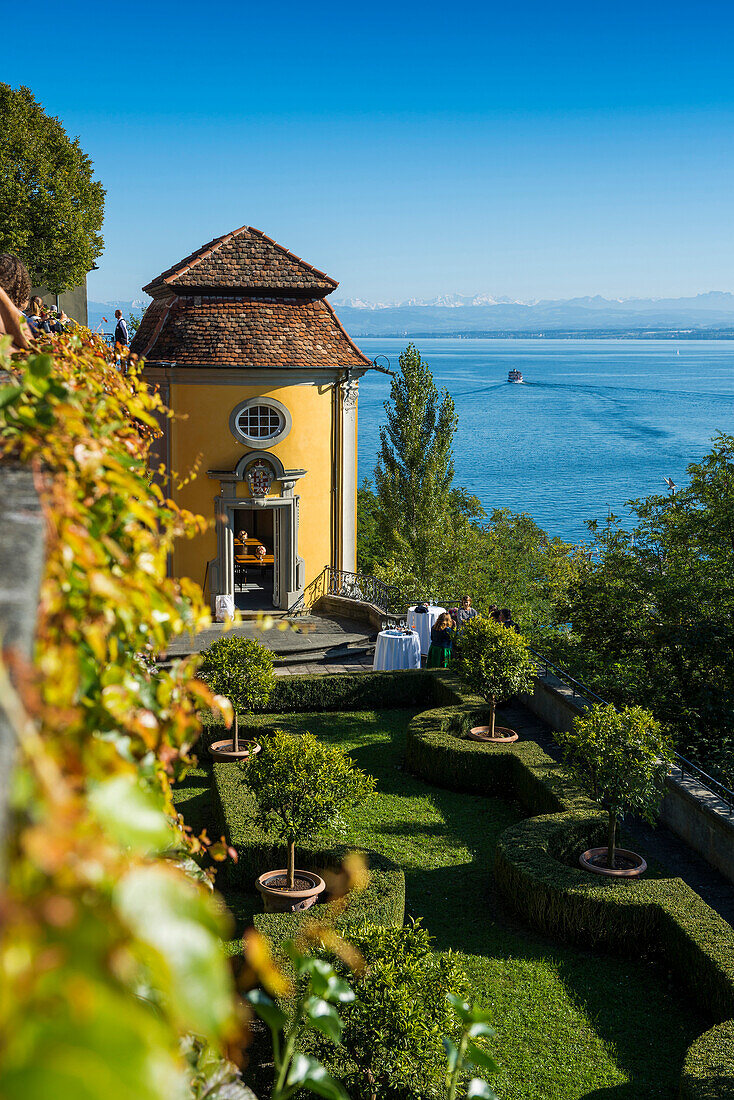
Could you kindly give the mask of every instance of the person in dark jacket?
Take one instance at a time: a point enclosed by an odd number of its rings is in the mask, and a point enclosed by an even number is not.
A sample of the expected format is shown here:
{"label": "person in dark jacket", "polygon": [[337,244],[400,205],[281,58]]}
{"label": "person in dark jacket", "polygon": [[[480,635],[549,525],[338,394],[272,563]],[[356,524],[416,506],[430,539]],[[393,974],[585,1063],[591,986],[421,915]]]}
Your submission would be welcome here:
{"label": "person in dark jacket", "polygon": [[121,311],[119,309],[115,311],[115,317],[117,321],[114,336],[115,345],[120,344],[124,349],[129,345],[129,339],[127,325]]}
{"label": "person in dark jacket", "polygon": [[447,668],[450,661],[455,631],[453,621],[448,612],[444,612],[435,623],[431,630],[431,642],[427,658],[426,667],[435,668]]}

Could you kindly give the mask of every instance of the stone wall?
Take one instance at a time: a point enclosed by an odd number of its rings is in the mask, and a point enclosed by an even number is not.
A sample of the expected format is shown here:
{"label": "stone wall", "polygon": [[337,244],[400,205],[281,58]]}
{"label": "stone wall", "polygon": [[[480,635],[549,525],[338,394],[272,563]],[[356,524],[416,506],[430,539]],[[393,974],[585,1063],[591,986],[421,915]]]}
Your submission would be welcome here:
{"label": "stone wall", "polygon": [[[34,636],[40,583],[44,560],[44,540],[43,519],[32,473],[27,468],[0,466],[0,625],[3,652],[13,654],[25,660],[30,660]],[[0,699],[0,878],[4,877],[4,857],[8,818],[7,814],[9,785],[15,756],[15,735]]]}

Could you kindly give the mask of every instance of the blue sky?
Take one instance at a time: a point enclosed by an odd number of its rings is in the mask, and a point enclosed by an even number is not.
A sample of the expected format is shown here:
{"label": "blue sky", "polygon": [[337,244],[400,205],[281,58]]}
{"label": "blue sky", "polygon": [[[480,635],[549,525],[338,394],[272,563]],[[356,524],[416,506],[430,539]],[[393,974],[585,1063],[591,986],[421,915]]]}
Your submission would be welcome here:
{"label": "blue sky", "polygon": [[335,294],[379,300],[455,292],[531,297],[685,295],[713,289],[734,290],[734,12],[728,3],[509,4],[274,4],[132,3],[113,5],[41,2],[18,21],[17,36],[4,50],[0,80],[29,85],[48,112],[59,116],[89,154],[106,189],[105,251],[89,281],[90,298],[107,300],[137,297],[143,283],[208,239],[243,224],[254,225],[342,282]]}

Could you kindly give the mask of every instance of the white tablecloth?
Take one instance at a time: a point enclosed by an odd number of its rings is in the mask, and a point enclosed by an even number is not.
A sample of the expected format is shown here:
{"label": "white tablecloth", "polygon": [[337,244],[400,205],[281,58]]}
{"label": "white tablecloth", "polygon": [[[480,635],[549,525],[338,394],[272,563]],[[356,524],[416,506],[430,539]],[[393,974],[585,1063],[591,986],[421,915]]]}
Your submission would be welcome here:
{"label": "white tablecloth", "polygon": [[409,608],[407,616],[407,623],[410,628],[417,631],[420,637],[421,653],[427,656],[431,641],[431,629],[445,609],[435,605],[426,605],[429,610],[425,613],[416,613],[415,606]]}
{"label": "white tablecloth", "polygon": [[388,629],[380,632],[377,636],[373,666],[373,670],[415,669],[421,667],[421,651],[419,635],[414,631],[404,635],[400,630]]}

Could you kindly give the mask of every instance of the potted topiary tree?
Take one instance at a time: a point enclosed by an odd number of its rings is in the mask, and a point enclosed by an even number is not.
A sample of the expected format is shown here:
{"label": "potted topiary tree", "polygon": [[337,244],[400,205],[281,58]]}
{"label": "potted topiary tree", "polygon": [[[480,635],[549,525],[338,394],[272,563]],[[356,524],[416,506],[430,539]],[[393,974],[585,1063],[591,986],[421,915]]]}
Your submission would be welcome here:
{"label": "potted topiary tree", "polygon": [[469,686],[487,699],[490,709],[490,725],[473,727],[469,735],[470,739],[502,743],[515,741],[519,738],[514,730],[495,726],[496,707],[499,700],[532,689],[536,670],[525,639],[521,635],[493,620],[478,617],[464,624],[458,636],[454,668]]}
{"label": "potted topiary tree", "polygon": [[247,759],[261,750],[255,738],[240,735],[238,715],[249,712],[256,706],[265,706],[275,683],[272,652],[259,642],[234,634],[228,634],[217,640],[204,651],[199,668],[199,673],[213,692],[229,698],[235,711],[233,737],[213,742],[209,747],[210,754],[217,760],[230,760]]}
{"label": "potted topiary tree", "polygon": [[564,762],[574,776],[602,805],[608,814],[608,837],[606,846],[589,849],[580,856],[580,865],[590,872],[617,877],[637,877],[647,868],[645,860],[635,852],[616,848],[616,826],[626,812],[633,812],[653,824],[664,793],[665,779],[673,759],[671,742],[651,713],[639,707],[626,707],[618,712],[612,705],[596,705],[585,715],[575,719],[573,731],[558,731],[555,736],[564,751]]}
{"label": "potted topiary tree", "polygon": [[318,874],[295,868],[295,845],[312,842],[327,829],[343,827],[342,816],[345,811],[362,803],[374,790],[375,780],[355,767],[348,756],[339,748],[324,745],[309,733],[298,735],[277,731],[262,739],[262,751],[247,769],[246,782],[259,804],[253,819],[261,828],[276,835],[287,846],[287,867],[265,872],[256,880],[256,888],[262,895],[266,911],[275,912],[294,911],[311,907],[325,887],[324,881]]}

